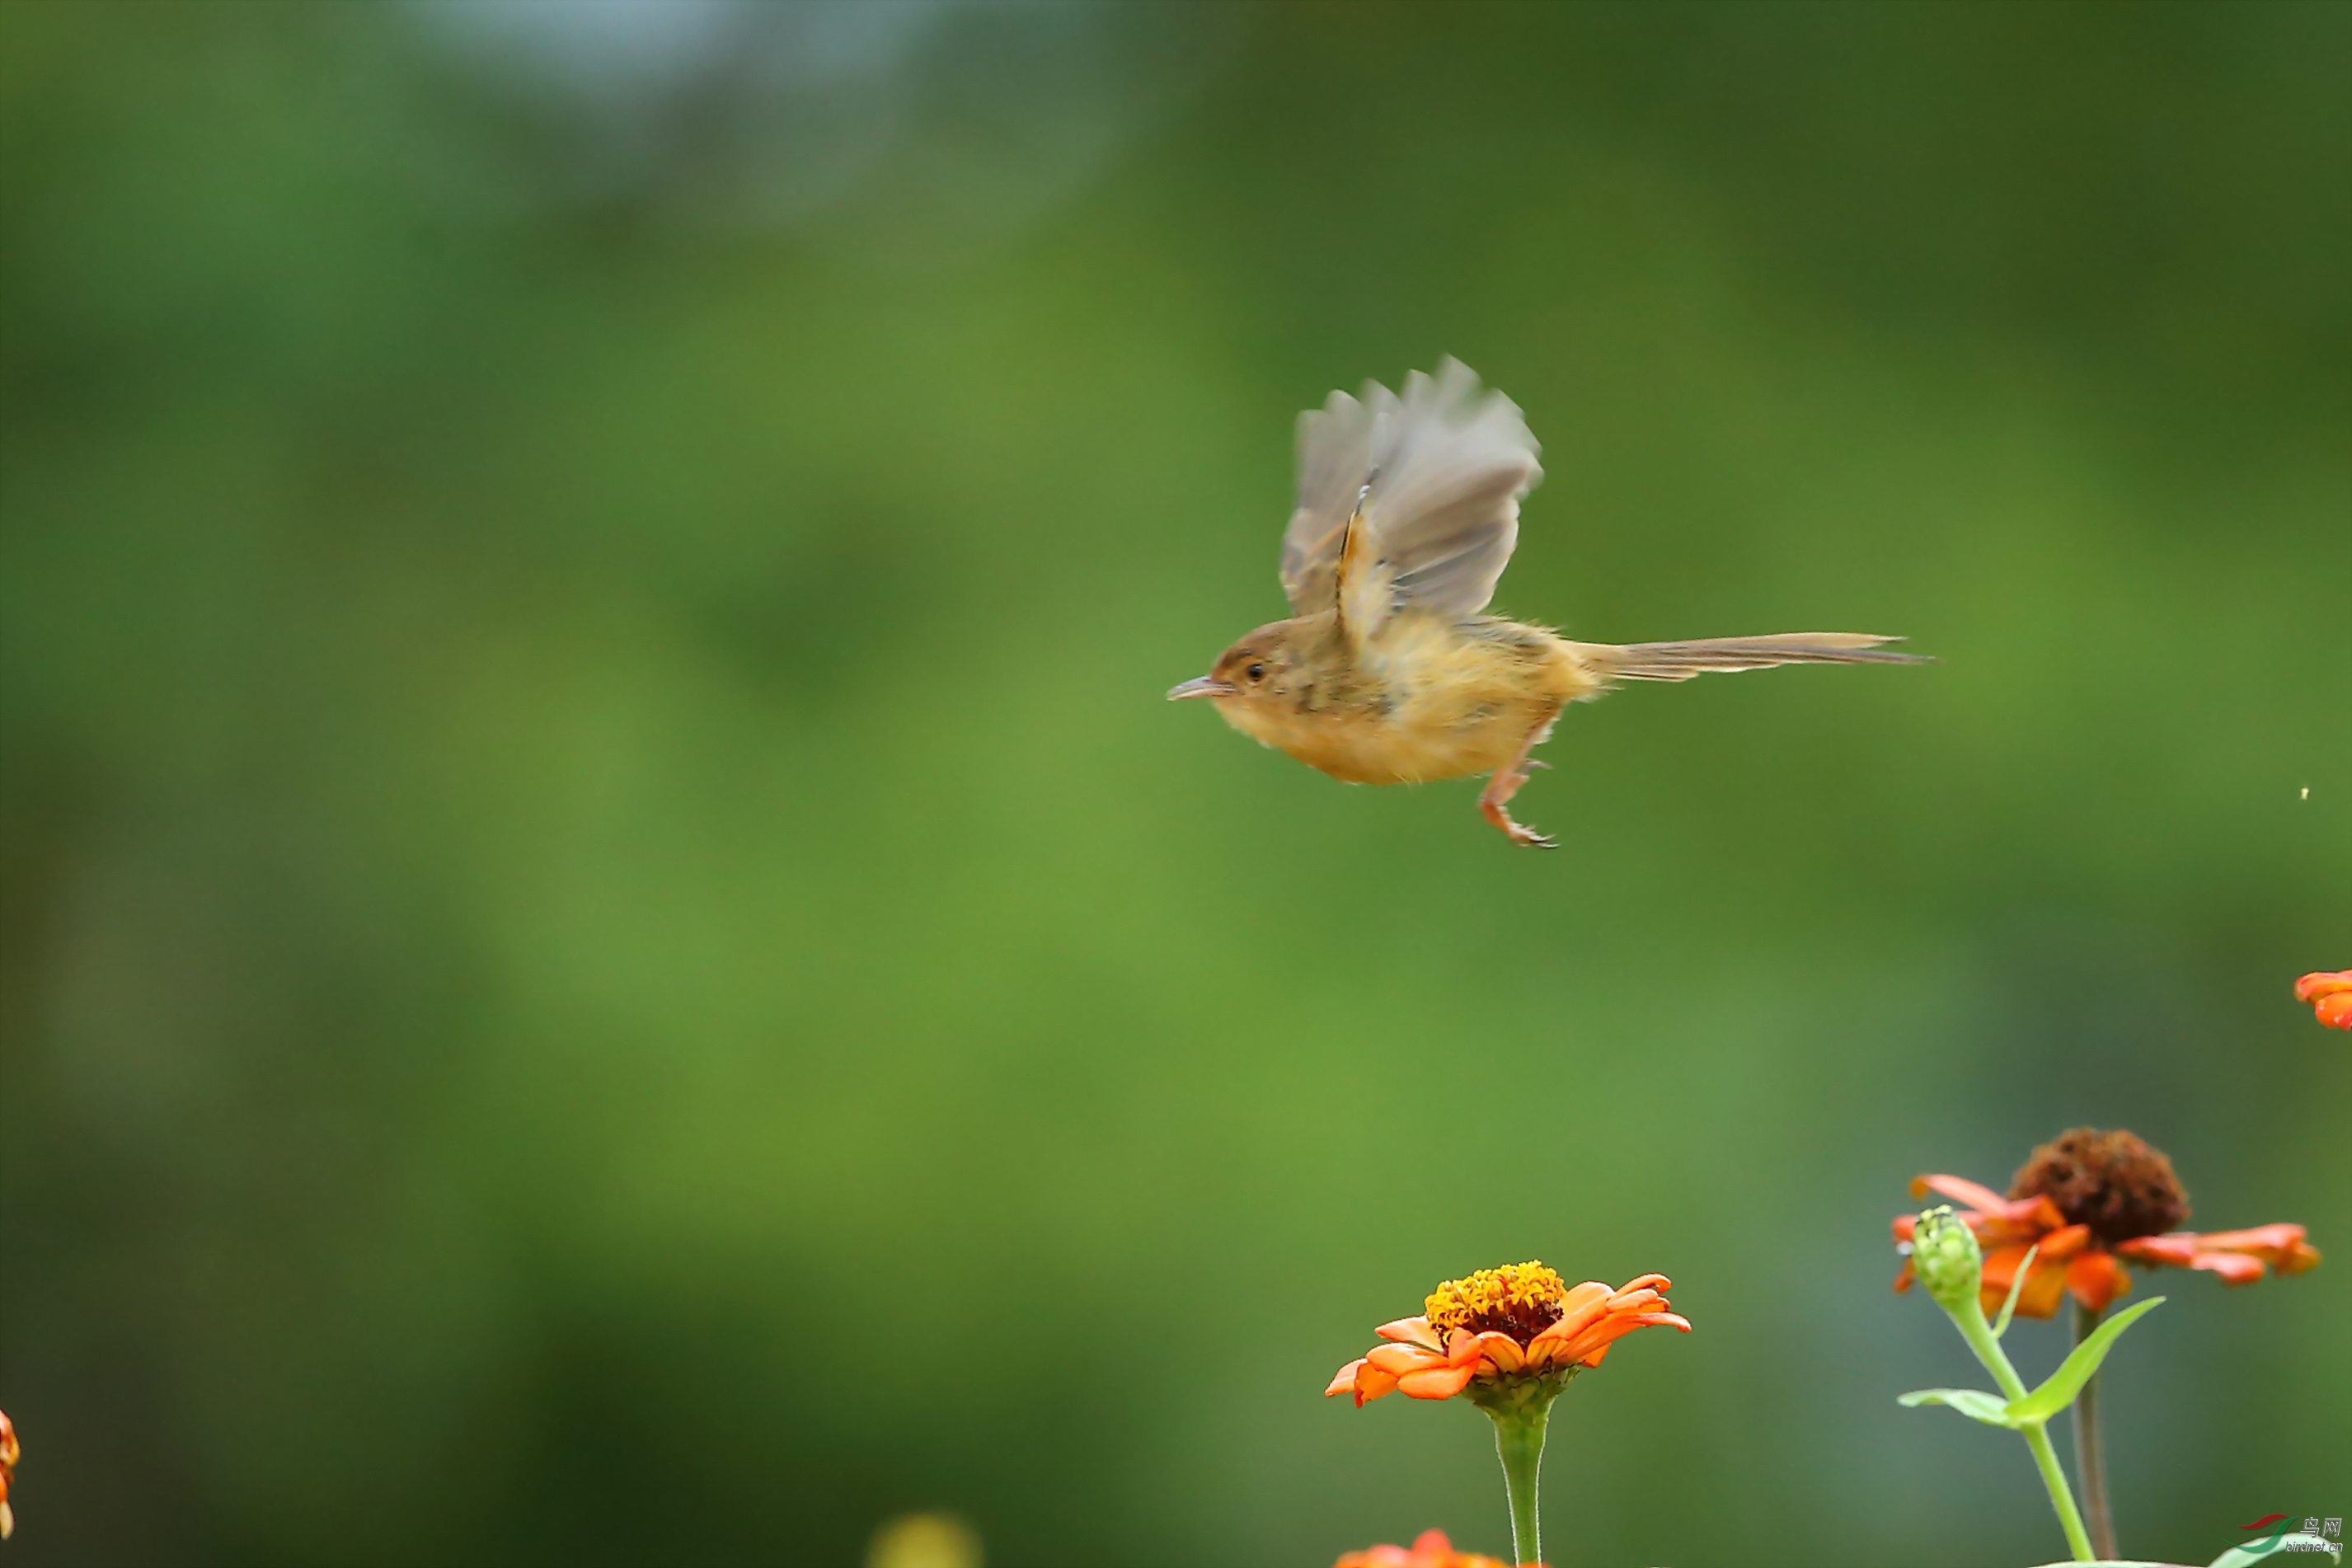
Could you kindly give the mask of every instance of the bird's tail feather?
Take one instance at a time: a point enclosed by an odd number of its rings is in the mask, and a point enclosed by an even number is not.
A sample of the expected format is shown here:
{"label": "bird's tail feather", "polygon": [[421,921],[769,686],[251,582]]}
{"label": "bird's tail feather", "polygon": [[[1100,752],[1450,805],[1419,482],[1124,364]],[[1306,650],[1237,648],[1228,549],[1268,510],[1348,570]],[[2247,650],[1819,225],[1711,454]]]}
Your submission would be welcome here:
{"label": "bird's tail feather", "polygon": [[1797,664],[1914,664],[1932,661],[1925,657],[1893,650],[1886,646],[1902,638],[1865,634],[1827,633],[1794,633],[1766,636],[1623,645],[1576,645],[1577,650],[1615,680],[1682,681],[1705,673],[1747,670]]}

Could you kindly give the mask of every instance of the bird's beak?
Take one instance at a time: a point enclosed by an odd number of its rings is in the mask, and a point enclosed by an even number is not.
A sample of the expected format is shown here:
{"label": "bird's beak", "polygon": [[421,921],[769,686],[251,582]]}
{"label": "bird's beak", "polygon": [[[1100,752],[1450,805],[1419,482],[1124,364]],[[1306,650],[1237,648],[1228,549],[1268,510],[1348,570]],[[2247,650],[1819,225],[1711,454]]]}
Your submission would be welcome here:
{"label": "bird's beak", "polygon": [[1168,690],[1167,697],[1171,701],[1194,698],[1212,697],[1234,694],[1239,689],[1231,684],[1204,675],[1179,684]]}

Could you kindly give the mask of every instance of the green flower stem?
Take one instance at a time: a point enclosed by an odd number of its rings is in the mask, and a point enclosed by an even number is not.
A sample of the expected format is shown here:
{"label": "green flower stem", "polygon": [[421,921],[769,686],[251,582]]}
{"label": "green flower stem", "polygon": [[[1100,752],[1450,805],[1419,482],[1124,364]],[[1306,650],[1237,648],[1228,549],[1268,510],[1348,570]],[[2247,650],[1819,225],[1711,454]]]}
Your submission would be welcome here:
{"label": "green flower stem", "polygon": [[2053,1447],[2043,1426],[2036,1425],[2021,1428],[2021,1434],[2031,1448],[2076,1563],[2090,1563],[2097,1561]]}
{"label": "green flower stem", "polygon": [[1538,1490],[1540,1463],[1549,1412],[1539,1409],[1513,1416],[1490,1411],[1495,1422],[1496,1447],[1505,1475],[1512,1521],[1515,1561],[1524,1565],[1541,1562]]}
{"label": "green flower stem", "polygon": [[[2076,1563],[2097,1562],[2081,1515],[2043,1424],[2037,1423],[2019,1428],[2032,1453]],[[1973,1294],[1958,1310],[1947,1309],[1969,1347],[1995,1380],[2004,1396],[2014,1403],[2026,1397],[2028,1391],[1994,1334]]]}
{"label": "green flower stem", "polygon": [[[2083,1385],[2072,1409],[2077,1479],[2093,1548],[2101,1561],[2120,1557],[2106,1484],[2097,1404],[2098,1379],[2095,1374]],[[2105,1312],[2077,1304],[2074,1318],[2074,1341],[2078,1346],[2100,1326]]]}
{"label": "green flower stem", "polygon": [[1567,1378],[1552,1374],[1522,1378],[1508,1378],[1473,1386],[1470,1396],[1494,1422],[1497,1452],[1504,1472],[1512,1521],[1515,1561],[1523,1565],[1542,1562],[1538,1495],[1539,1468],[1550,1406]]}

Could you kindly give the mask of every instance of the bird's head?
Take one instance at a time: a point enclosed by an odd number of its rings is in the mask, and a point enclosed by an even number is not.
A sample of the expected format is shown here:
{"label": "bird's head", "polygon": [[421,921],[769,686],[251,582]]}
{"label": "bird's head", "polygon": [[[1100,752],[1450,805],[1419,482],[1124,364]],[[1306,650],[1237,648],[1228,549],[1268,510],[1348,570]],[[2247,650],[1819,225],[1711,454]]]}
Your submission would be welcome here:
{"label": "bird's head", "polygon": [[1259,627],[1234,643],[1217,658],[1209,674],[1179,684],[1167,693],[1170,700],[1211,697],[1227,712],[1286,694],[1291,683],[1290,678],[1307,661],[1297,622],[1276,622]]}

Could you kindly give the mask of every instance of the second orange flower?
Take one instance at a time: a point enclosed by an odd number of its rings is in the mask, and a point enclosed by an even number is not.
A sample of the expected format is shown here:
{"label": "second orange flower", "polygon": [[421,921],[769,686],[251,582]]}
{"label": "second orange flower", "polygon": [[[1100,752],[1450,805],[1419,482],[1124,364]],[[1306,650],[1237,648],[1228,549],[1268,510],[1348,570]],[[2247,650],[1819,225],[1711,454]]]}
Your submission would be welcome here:
{"label": "second orange flower", "polygon": [[[2070,1293],[2085,1310],[2098,1314],[2132,1289],[2123,1259],[2147,1267],[2177,1267],[2214,1272],[2232,1286],[2254,1282],[2270,1270],[2284,1276],[2314,1268],[2321,1259],[2300,1224],[2275,1224],[2231,1231],[2200,1233],[2174,1229],[2189,1214],[2188,1203],[2168,1158],[2130,1133],[2081,1128],[2041,1147],[2018,1173],[2009,1198],[1964,1178],[1945,1174],[1920,1175],[1910,1184],[1915,1198],[1933,1192],[1963,1206],[1960,1215],[1983,1248],[1981,1299],[1988,1316],[1999,1310],[2030,1250],[2034,1261],[2014,1308],[2020,1317],[2050,1318]],[[1895,1239],[1906,1253],[1916,1220],[1908,1214],[1894,1220]],[[1913,1276],[1907,1256],[1895,1285],[1907,1290]]]}

